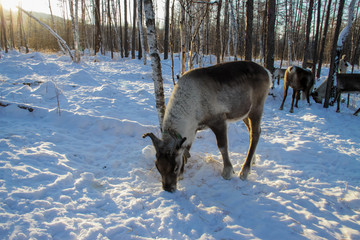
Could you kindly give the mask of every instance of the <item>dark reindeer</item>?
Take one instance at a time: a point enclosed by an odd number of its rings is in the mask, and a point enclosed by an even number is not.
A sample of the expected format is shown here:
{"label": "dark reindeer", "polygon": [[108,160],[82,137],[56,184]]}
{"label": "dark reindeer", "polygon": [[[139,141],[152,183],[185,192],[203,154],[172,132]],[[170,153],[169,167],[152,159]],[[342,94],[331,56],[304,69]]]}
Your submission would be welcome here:
{"label": "dark reindeer", "polygon": [[264,105],[271,83],[271,75],[265,68],[253,62],[239,61],[220,64],[211,67],[196,69],[188,72],[181,77],[174,89],[166,109],[163,122],[162,139],[157,138],[153,133],[145,133],[143,137],[150,137],[156,150],[156,166],[161,175],[163,189],[170,192],[175,192],[178,178],[182,177],[185,163],[190,156],[189,152],[197,131],[202,129],[209,128],[215,133],[217,144],[223,159],[223,166],[222,177],[229,180],[234,172],[228,153],[227,121],[243,120],[249,131],[249,148],[247,157],[238,176],[243,180],[247,179],[249,173],[252,160],[255,156],[255,152],[261,132],[260,125]]}
{"label": "dark reindeer", "polygon": [[293,108],[295,96],[296,94],[296,98],[295,107],[298,108],[298,101],[300,98],[300,91],[303,91],[306,97],[308,103],[310,104],[310,100],[309,98],[311,90],[314,84],[314,79],[310,70],[307,70],[300,67],[295,66],[292,66],[288,67],[285,73],[284,82],[284,95],[282,103],[279,110],[283,110],[284,103],[287,96],[287,93],[289,86],[293,88],[292,100],[291,105],[290,112],[293,113]]}
{"label": "dark reindeer", "polygon": [[[337,107],[336,112],[340,112],[340,105],[341,93],[359,93],[360,91],[360,74],[347,74],[341,73],[343,74],[338,73],[340,74],[337,74],[336,95],[335,100],[337,100]],[[353,114],[356,115],[360,112],[360,108]]]}

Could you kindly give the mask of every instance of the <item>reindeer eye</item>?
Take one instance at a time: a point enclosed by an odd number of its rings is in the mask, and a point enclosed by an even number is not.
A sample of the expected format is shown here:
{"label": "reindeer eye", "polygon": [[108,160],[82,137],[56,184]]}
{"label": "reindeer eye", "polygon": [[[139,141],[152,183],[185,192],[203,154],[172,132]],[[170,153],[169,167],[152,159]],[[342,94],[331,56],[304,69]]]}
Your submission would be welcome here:
{"label": "reindeer eye", "polygon": [[174,172],[175,173],[179,172],[178,171],[178,168],[180,167],[176,166],[175,165]]}

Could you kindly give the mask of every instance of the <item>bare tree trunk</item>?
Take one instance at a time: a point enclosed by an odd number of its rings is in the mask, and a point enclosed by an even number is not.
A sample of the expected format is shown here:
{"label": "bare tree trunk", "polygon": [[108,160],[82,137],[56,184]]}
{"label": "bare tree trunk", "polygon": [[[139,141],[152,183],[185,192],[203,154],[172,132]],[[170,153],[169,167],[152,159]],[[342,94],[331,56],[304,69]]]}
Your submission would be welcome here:
{"label": "bare tree trunk", "polygon": [[66,49],[68,52],[73,61],[75,61],[75,60],[72,54],[70,49],[64,40],[49,27],[49,26],[42,22],[38,19],[32,15],[28,12],[19,7],[17,8],[26,14],[31,18],[38,22],[38,23],[49,31],[53,36],[59,40]]}
{"label": "bare tree trunk", "polygon": [[181,68],[180,72],[182,76],[185,72],[186,54],[186,38],[185,40],[186,35],[186,31],[185,14],[185,4],[181,1],[180,25],[180,29],[181,49],[181,58],[180,60]]}
{"label": "bare tree trunk", "polygon": [[18,36],[19,42],[18,47],[19,51],[21,51],[21,47],[25,47],[26,51],[27,54],[29,51],[26,38],[26,34],[25,34],[23,26],[22,11],[18,11],[18,17],[17,21],[18,27]]}
{"label": "bare tree trunk", "polygon": [[[54,19],[51,5],[50,0],[48,0],[50,13],[51,14],[51,18],[54,32],[57,33],[57,31]],[[60,41],[58,39],[57,41],[61,51],[64,53],[65,53],[65,51]]]}
{"label": "bare tree trunk", "polygon": [[169,43],[169,28],[170,8],[170,0],[166,0],[165,3],[165,24],[164,29],[165,27],[164,45],[164,59],[168,59]]}
{"label": "bare tree trunk", "polygon": [[119,42],[121,58],[125,57],[124,56],[124,52],[123,35],[122,27],[121,14],[121,0],[118,0],[119,16]]}
{"label": "bare tree trunk", "polygon": [[288,26],[286,33],[287,31],[288,41],[288,65],[292,65],[293,55],[292,57],[293,37],[293,5],[292,0],[288,0],[290,1],[289,8],[288,18],[288,22],[287,26]]}
{"label": "bare tree trunk", "polygon": [[[143,22],[143,4],[142,0],[138,0],[138,26],[140,38],[142,49],[143,57],[144,61],[144,65],[146,65],[146,59],[147,57],[144,37]],[[140,47],[139,45],[139,49],[140,51]]]}
{"label": "bare tree trunk", "polygon": [[321,7],[321,0],[318,0],[317,18],[317,21],[316,30],[314,43],[313,58],[313,65],[312,69],[313,77],[315,77],[316,69],[317,64],[316,66],[318,56],[317,51],[318,53],[318,41],[320,32],[319,31],[320,25]]}
{"label": "bare tree trunk", "polygon": [[75,55],[75,62],[79,63],[80,62],[79,43],[79,35],[78,16],[78,0],[75,0],[75,9],[73,0],[69,0],[70,8],[70,13],[72,21],[72,25],[74,41]]}
{"label": "bare tree trunk", "polygon": [[108,41],[110,46],[111,56],[112,60],[114,56],[114,47],[113,40],[112,25],[111,10],[110,12],[111,7],[110,4],[110,0],[108,0],[108,30],[109,28],[108,33],[109,31],[108,35],[109,37]]}
{"label": "bare tree trunk", "polygon": [[307,64],[307,61],[309,57],[309,42],[311,26],[312,18],[313,8],[314,0],[309,0],[309,6],[307,19],[305,43],[304,52],[303,60],[303,64],[302,65],[304,69]]}
{"label": "bare tree trunk", "polygon": [[154,82],[154,86],[156,105],[160,127],[162,130],[162,125],[165,112],[165,103],[162,74],[160,57],[159,55],[157,43],[157,36],[155,24],[155,17],[152,0],[144,0],[144,6],[146,21],[147,30],[149,46],[150,50],[151,61],[152,71],[152,77]]}
{"label": "bare tree trunk", "polygon": [[173,1],[172,4],[171,12],[171,16],[170,35],[170,42],[171,60],[171,64],[172,76],[172,80],[175,87],[176,82],[175,84],[174,63],[174,39],[175,41],[174,36],[174,9],[175,1]]}
{"label": "bare tree trunk", "polygon": [[224,13],[224,23],[222,29],[223,29],[222,34],[222,43],[221,58],[223,62],[224,60],[225,54],[226,52],[227,44],[227,40],[229,33],[228,35],[229,27],[229,8],[228,10],[229,4],[229,0],[225,0]]}
{"label": "bare tree trunk", "polygon": [[334,35],[333,44],[331,55],[331,60],[327,85],[324,104],[324,108],[328,108],[331,95],[333,88],[334,81],[336,80],[336,74],[341,53],[345,41],[347,36],[350,31],[352,25],[353,19],[353,13],[355,2],[357,0],[352,0],[349,6],[349,12],[348,17],[349,15],[348,24],[339,35],[341,24],[345,0],[339,0],[339,7],[338,11],[336,27]]}
{"label": "bare tree trunk", "polygon": [[321,42],[321,47],[319,55],[319,60],[317,72],[316,77],[318,78],[320,77],[323,58],[326,41],[326,38],[328,30],[329,21],[330,17],[331,3],[332,0],[329,0],[328,4],[328,8],[326,13],[326,17],[323,34]]}
{"label": "bare tree trunk", "polygon": [[266,51],[266,56],[265,67],[272,73],[274,70],[274,50],[275,44],[274,40],[275,14],[275,0],[268,0],[267,19],[267,39],[266,46],[267,44]]}
{"label": "bare tree trunk", "polygon": [[253,15],[254,1],[252,0],[247,0],[246,3],[246,27],[245,46],[245,60],[251,60],[252,58],[252,41],[253,23]]}
{"label": "bare tree trunk", "polygon": [[125,57],[128,57],[129,55],[129,50],[128,33],[128,29],[127,12],[127,0],[124,0],[124,19],[125,23],[124,34],[124,45]]}
{"label": "bare tree trunk", "polygon": [[238,30],[238,26],[235,15],[234,11],[234,7],[231,1],[230,4],[230,9],[231,17],[233,32],[233,43],[234,55],[234,59],[237,60],[237,56],[238,42],[238,37],[239,35]]}
{"label": "bare tree trunk", "polygon": [[217,59],[217,63],[220,63],[221,61],[220,57],[221,55],[221,39],[220,26],[221,14],[221,10],[222,0],[219,0],[218,3],[217,15],[216,22],[216,39],[215,52]]}
{"label": "bare tree trunk", "polygon": [[96,55],[100,50],[100,48],[102,40],[101,34],[100,11],[100,0],[95,0],[94,12],[95,20],[95,24],[94,49],[94,54]]}
{"label": "bare tree trunk", "polygon": [[132,49],[131,51],[132,59],[135,59],[136,41],[136,30],[137,32],[136,27],[136,8],[137,10],[136,1],[138,0],[133,0],[133,21],[132,38]]}
{"label": "bare tree trunk", "polygon": [[1,28],[1,47],[5,49],[5,53],[8,53],[8,48],[6,32],[7,31],[6,28],[6,24],[5,17],[4,17],[2,5],[0,3],[0,12]]}
{"label": "bare tree trunk", "polygon": [[13,20],[12,11],[10,8],[10,23],[9,30],[10,34],[9,32],[10,36],[10,49],[14,49],[15,47],[15,41],[13,27]]}

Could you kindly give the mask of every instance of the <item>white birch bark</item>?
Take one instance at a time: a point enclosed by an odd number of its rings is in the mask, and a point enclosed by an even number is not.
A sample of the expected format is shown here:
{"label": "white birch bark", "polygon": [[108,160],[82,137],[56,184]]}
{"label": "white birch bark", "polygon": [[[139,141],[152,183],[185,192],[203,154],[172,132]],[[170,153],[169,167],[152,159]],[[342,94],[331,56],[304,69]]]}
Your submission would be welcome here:
{"label": "white birch bark", "polygon": [[146,65],[147,58],[147,54],[146,52],[144,36],[143,23],[142,4],[141,0],[137,0],[138,14],[138,26],[140,37],[141,44],[143,49],[142,54],[143,52],[143,57],[144,65]]}
{"label": "white birch bark", "polygon": [[151,59],[152,73],[152,77],[154,82],[154,86],[156,106],[161,130],[162,129],[162,125],[165,112],[165,100],[164,95],[163,82],[160,58],[157,43],[157,36],[155,24],[155,13],[154,13],[152,0],[144,0],[144,8],[146,21],[148,40],[150,52]]}
{"label": "white birch bark", "polygon": [[348,22],[344,29],[342,30],[340,34],[337,42],[337,46],[338,50],[342,50],[344,42],[345,42],[346,38],[351,30],[354,17],[354,8],[356,0],[352,0],[350,3],[348,10]]}
{"label": "white birch bark", "polygon": [[232,37],[233,35],[233,46],[234,56],[234,60],[237,60],[237,56],[238,38],[238,32],[237,30],[238,28],[234,11],[234,7],[231,0],[230,4],[230,8],[231,22],[233,32]]}
{"label": "white birch bark", "polygon": [[203,20],[200,26],[199,43],[199,54],[198,63],[198,67],[203,67],[202,59],[203,55],[204,38],[204,22]]}
{"label": "white birch bark", "polygon": [[180,31],[181,53],[180,57],[181,67],[181,68],[180,72],[182,76],[185,72],[186,54],[186,35],[185,16],[185,6],[183,2],[183,1],[180,0],[181,7],[180,20]]}
{"label": "white birch bark", "polygon": [[79,63],[80,62],[79,43],[79,34],[78,15],[78,0],[75,0],[75,7],[74,4],[73,0],[69,0],[70,16],[71,14],[72,23],[73,35],[74,39],[75,57],[75,62]]}

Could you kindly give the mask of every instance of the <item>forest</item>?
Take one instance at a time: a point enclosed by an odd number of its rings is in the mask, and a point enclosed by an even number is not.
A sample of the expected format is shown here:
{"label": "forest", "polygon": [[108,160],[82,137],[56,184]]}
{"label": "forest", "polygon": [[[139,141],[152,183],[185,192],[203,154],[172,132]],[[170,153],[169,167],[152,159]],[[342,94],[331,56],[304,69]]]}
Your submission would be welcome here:
{"label": "forest", "polygon": [[[197,132],[184,169],[183,178],[172,193],[163,190],[162,176],[156,163],[157,148],[146,135],[162,136],[170,132],[161,126],[166,102],[169,113],[173,91],[182,87],[182,79],[176,79],[186,70],[234,60],[251,60],[262,65],[259,79],[266,80],[269,76],[264,68],[282,70],[291,65],[321,68],[320,77],[315,78],[314,89],[332,77],[340,82],[340,76],[360,76],[359,71],[359,0],[242,0],[161,0],[55,0],[51,0],[51,9],[62,9],[62,16],[32,12],[22,9],[0,9],[0,189],[0,239],[102,239],[200,239],[204,240],[221,239],[360,239],[360,118],[353,113],[360,107],[359,94],[350,93],[350,105],[341,100],[341,111],[337,112],[337,105],[326,106],[302,99],[292,113],[290,95],[283,106],[284,80],[269,89],[269,81],[265,87],[238,94],[234,100],[240,106],[247,105],[242,96],[262,94],[266,97],[261,120],[261,133],[247,180],[240,178],[250,147],[249,121],[229,121],[227,126],[228,154],[235,174],[225,181],[223,175],[224,159],[215,134],[209,128]],[[190,95],[184,94],[188,105],[179,105],[185,111],[171,116],[184,120],[191,113],[212,112],[203,110]],[[199,86],[213,86],[211,77],[222,80],[231,79],[234,71],[222,71],[200,82]],[[337,62],[342,55],[347,55],[347,74],[335,74]],[[217,99],[231,98],[227,92],[224,97],[210,96],[204,103],[213,106]],[[208,96],[189,85],[188,92]],[[248,79],[258,87],[256,79],[250,75]]]}
{"label": "forest", "polygon": [[[337,0],[316,1],[296,0],[280,0],[276,1],[252,0],[245,1],[237,0],[200,1],[194,0],[153,1],[159,52],[163,52],[166,60],[169,53],[185,52],[189,69],[194,65],[201,65],[201,56],[212,54],[217,56],[217,63],[232,55],[236,59],[256,59],[265,60],[267,48],[273,48],[273,59],[288,61],[289,65],[294,61],[299,60],[321,63],[330,63],[331,50],[337,23],[337,16],[342,15],[340,30],[344,28],[348,20],[348,6],[351,1]],[[59,0],[56,7],[62,8],[63,16],[49,16],[44,14],[32,13],[41,21],[49,26],[62,37],[73,50],[76,44],[79,51],[84,52],[87,48],[91,54],[108,52],[115,53],[122,57],[142,58],[143,52],[148,51],[147,39],[143,2],[136,0]],[[1,49],[32,49],[36,51],[60,51],[62,47],[58,43],[56,39],[47,30],[21,11],[1,9]],[[359,64],[360,54],[359,46],[360,30],[359,1],[355,1],[354,18],[351,30],[344,44],[342,54],[346,55],[351,65]],[[270,36],[271,40],[267,45],[269,5],[272,1],[275,4],[272,9],[274,18],[274,36]],[[76,39],[75,29],[78,33],[78,45]],[[77,28],[72,27],[76,21]]]}
{"label": "forest", "polygon": [[110,53],[112,57],[144,59],[146,65],[146,54],[150,54],[154,73],[153,78],[155,86],[156,100],[160,123],[165,108],[159,51],[163,53],[164,59],[171,57],[172,65],[174,64],[174,52],[179,54],[181,68],[179,73],[172,72],[172,79],[175,84],[175,75],[183,75],[186,70],[204,66],[202,58],[207,55],[216,55],[216,63],[224,62],[227,58],[237,60],[259,60],[272,74],[275,70],[274,61],[280,59],[280,68],[295,64],[307,68],[311,68],[314,77],[320,78],[322,64],[326,63],[330,65],[329,74],[330,80],[326,87],[324,107],[326,108],[335,102],[334,74],[337,70],[339,61],[342,56],[352,66],[349,71],[354,72],[354,66],[359,63],[360,55],[359,44],[360,38],[359,1],[355,0],[348,1],[344,0],[310,1],[299,0],[235,1],[226,0],[210,1],[181,0],[177,1],[127,0],[59,0],[57,7],[62,8],[63,17],[53,17],[51,4],[49,0],[50,16],[27,12],[19,6],[17,13],[11,11],[5,12],[0,7],[1,31],[1,47],[6,52],[11,49],[42,51],[61,51],[70,55],[74,62],[79,62],[85,51],[92,55]]}

